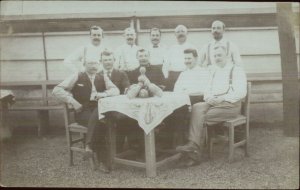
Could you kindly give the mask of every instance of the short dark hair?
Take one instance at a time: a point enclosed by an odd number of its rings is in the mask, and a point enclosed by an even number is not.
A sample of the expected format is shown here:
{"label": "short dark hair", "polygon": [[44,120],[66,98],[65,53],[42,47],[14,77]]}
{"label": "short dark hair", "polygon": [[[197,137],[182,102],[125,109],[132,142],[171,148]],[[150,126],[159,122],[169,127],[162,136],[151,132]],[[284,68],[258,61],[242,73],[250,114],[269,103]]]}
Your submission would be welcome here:
{"label": "short dark hair", "polygon": [[184,50],[184,54],[188,54],[192,53],[195,58],[199,57],[198,56],[197,50],[195,49],[189,48],[191,49],[186,49]]}
{"label": "short dark hair", "polygon": [[100,30],[103,36],[103,31],[101,27],[99,26],[94,25],[90,27],[89,32],[90,30],[90,34],[91,36],[91,31],[94,30]]}
{"label": "short dark hair", "polygon": [[112,51],[105,49],[105,50],[101,52],[100,59],[101,60],[102,60],[102,56],[108,56],[113,55],[114,57],[114,53]]}
{"label": "short dark hair", "polygon": [[161,32],[159,28],[153,27],[155,28],[151,28],[150,31],[150,36],[152,32],[155,31],[159,31],[160,36],[161,34]]}
{"label": "short dark hair", "polygon": [[143,48],[139,49],[138,49],[136,54],[136,58],[137,57],[139,53],[148,52],[148,54],[150,54],[149,51]]}

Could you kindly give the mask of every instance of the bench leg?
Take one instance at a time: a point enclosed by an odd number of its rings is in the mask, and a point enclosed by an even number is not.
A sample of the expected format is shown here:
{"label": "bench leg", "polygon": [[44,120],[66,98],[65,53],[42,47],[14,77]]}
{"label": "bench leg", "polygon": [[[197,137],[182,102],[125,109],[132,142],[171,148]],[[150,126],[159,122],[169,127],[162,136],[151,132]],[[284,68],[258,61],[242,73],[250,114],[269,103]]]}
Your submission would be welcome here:
{"label": "bench leg", "polygon": [[234,127],[229,127],[229,159],[228,157],[229,161],[230,162],[231,162],[233,158],[234,150]]}
{"label": "bench leg", "polygon": [[155,143],[155,134],[153,129],[149,134],[145,135],[145,148],[146,166],[146,171],[147,177],[154,177],[157,175],[156,172],[156,160]]}
{"label": "bench leg", "polygon": [[245,156],[248,157],[249,155],[249,151],[248,153],[249,149],[249,126],[248,128],[247,124],[245,124],[245,137],[246,141],[245,145],[244,149],[245,147]]}
{"label": "bench leg", "polygon": [[48,131],[49,127],[49,111],[47,110],[39,110],[38,113],[38,135],[39,137],[43,135]]}

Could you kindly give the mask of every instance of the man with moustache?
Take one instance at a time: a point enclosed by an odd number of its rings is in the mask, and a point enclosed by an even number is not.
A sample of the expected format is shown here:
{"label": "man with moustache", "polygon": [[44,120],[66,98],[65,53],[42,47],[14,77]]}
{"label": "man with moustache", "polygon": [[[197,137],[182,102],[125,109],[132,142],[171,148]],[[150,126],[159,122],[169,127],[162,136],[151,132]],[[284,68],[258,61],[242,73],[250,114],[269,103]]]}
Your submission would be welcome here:
{"label": "man with moustache", "polygon": [[[105,49],[101,43],[103,36],[103,30],[98,26],[93,26],[91,27],[90,28],[90,43],[81,47],[76,50],[71,54],[65,58],[63,63],[68,69],[70,71],[73,73],[77,73],[79,71],[83,71],[84,69],[83,64],[84,58],[88,59],[92,57],[97,57],[99,61],[100,59],[101,52]],[[99,69],[101,70],[101,65],[99,65]]]}
{"label": "man with moustache", "polygon": [[226,53],[227,59],[233,63],[234,64],[239,66],[243,66],[242,61],[238,47],[232,42],[228,40],[223,36],[225,32],[225,24],[221,21],[217,20],[212,23],[211,32],[214,39],[211,42],[204,46],[200,52],[200,64],[202,65],[209,66],[215,63],[215,59],[213,53],[213,51],[214,47],[218,46],[222,46],[226,47]]}
{"label": "man with moustache", "polygon": [[173,91],[174,85],[180,73],[184,70],[185,70],[184,57],[184,50],[190,48],[195,49],[197,48],[193,45],[187,42],[187,32],[188,34],[187,28],[183,25],[178,25],[175,29],[175,35],[177,39],[177,44],[170,47],[167,57],[167,61],[163,66],[163,71],[166,75],[166,90],[169,91]]}
{"label": "man with moustache", "polygon": [[76,112],[75,115],[75,121],[80,124],[87,127],[86,143],[85,150],[88,155],[92,155],[92,152],[96,152],[97,158],[99,162],[101,161],[104,167],[103,170],[106,174],[110,172],[108,154],[105,140],[106,132],[106,127],[104,119],[99,120],[98,109],[98,100],[102,98],[119,95],[120,91],[111,81],[107,76],[97,73],[99,64],[98,57],[94,58],[84,59],[84,71],[75,73],[67,78],[53,89],[53,95],[61,101],[72,105]]}
{"label": "man with moustache", "polygon": [[[152,28],[150,31],[150,35],[151,45],[149,45],[148,49],[150,53],[150,64],[154,66],[159,70],[162,70],[162,67],[163,65],[166,61],[167,48],[162,44],[160,43],[161,37],[161,32],[159,28]],[[165,72],[164,75],[165,76],[166,76]]]}
{"label": "man with moustache", "polygon": [[131,71],[139,67],[139,64],[137,59],[136,56],[138,49],[140,49],[135,43],[136,37],[136,33],[134,29],[132,28],[126,28],[124,31],[124,36],[126,40],[126,43],[117,48],[116,53],[115,51],[116,59],[115,64],[115,68],[126,72]]}
{"label": "man with moustache", "polygon": [[205,90],[204,97],[204,102],[197,103],[193,105],[189,127],[189,141],[186,145],[177,147],[176,150],[186,156],[186,158],[184,165],[185,167],[196,165],[200,163],[200,157],[203,152],[204,140],[205,140],[203,127],[205,122],[209,126],[220,124],[228,120],[235,118],[241,112],[241,100],[246,96],[247,90],[247,82],[246,75],[243,68],[234,64],[227,59],[227,51],[226,46],[216,46],[213,51],[215,59],[215,64],[211,66],[211,70],[207,89]]}

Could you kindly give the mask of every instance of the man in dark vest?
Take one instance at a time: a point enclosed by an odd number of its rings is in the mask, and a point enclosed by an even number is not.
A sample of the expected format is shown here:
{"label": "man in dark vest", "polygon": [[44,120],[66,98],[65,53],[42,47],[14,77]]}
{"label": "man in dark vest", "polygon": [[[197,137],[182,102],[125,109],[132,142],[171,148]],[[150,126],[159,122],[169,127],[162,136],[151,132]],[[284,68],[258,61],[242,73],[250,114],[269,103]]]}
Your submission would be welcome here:
{"label": "man in dark vest", "polygon": [[98,73],[99,62],[97,58],[91,59],[89,60],[85,60],[84,65],[85,71],[74,74],[70,76],[62,82],[56,86],[53,90],[53,95],[63,102],[67,103],[72,105],[76,112],[75,117],[76,122],[88,128],[87,136],[86,141],[86,152],[90,155],[93,151],[96,152],[97,157],[103,164],[105,172],[109,172],[109,168],[107,166],[108,161],[106,152],[105,139],[105,123],[103,119],[99,120],[97,102],[99,99],[111,96],[119,95],[120,91],[111,81],[107,76]]}

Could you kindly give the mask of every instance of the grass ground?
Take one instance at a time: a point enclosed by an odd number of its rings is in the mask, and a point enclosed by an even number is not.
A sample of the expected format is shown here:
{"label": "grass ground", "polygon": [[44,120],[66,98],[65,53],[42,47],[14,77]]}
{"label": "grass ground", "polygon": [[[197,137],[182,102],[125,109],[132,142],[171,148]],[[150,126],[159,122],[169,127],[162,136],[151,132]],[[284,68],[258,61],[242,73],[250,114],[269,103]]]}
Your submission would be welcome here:
{"label": "grass ground", "polygon": [[88,161],[83,161],[81,155],[75,153],[75,166],[71,167],[68,166],[68,156],[66,148],[66,140],[63,131],[56,132],[41,138],[31,135],[29,131],[24,129],[15,130],[15,134],[11,140],[1,145],[1,185],[6,186],[47,187],[117,187],[134,188],[138,187],[155,188],[238,188],[271,189],[299,189],[299,137],[285,137],[280,126],[264,126],[257,124],[251,124],[250,136],[251,138],[250,147],[250,157],[244,157],[242,150],[236,151],[233,163],[227,163],[227,146],[221,144],[215,146],[215,155],[213,160],[206,161],[197,166],[185,169],[177,169],[175,163],[158,170],[158,176],[154,178],[145,178],[145,170],[118,165],[114,171],[110,174],[104,174],[98,171],[92,171]]}

